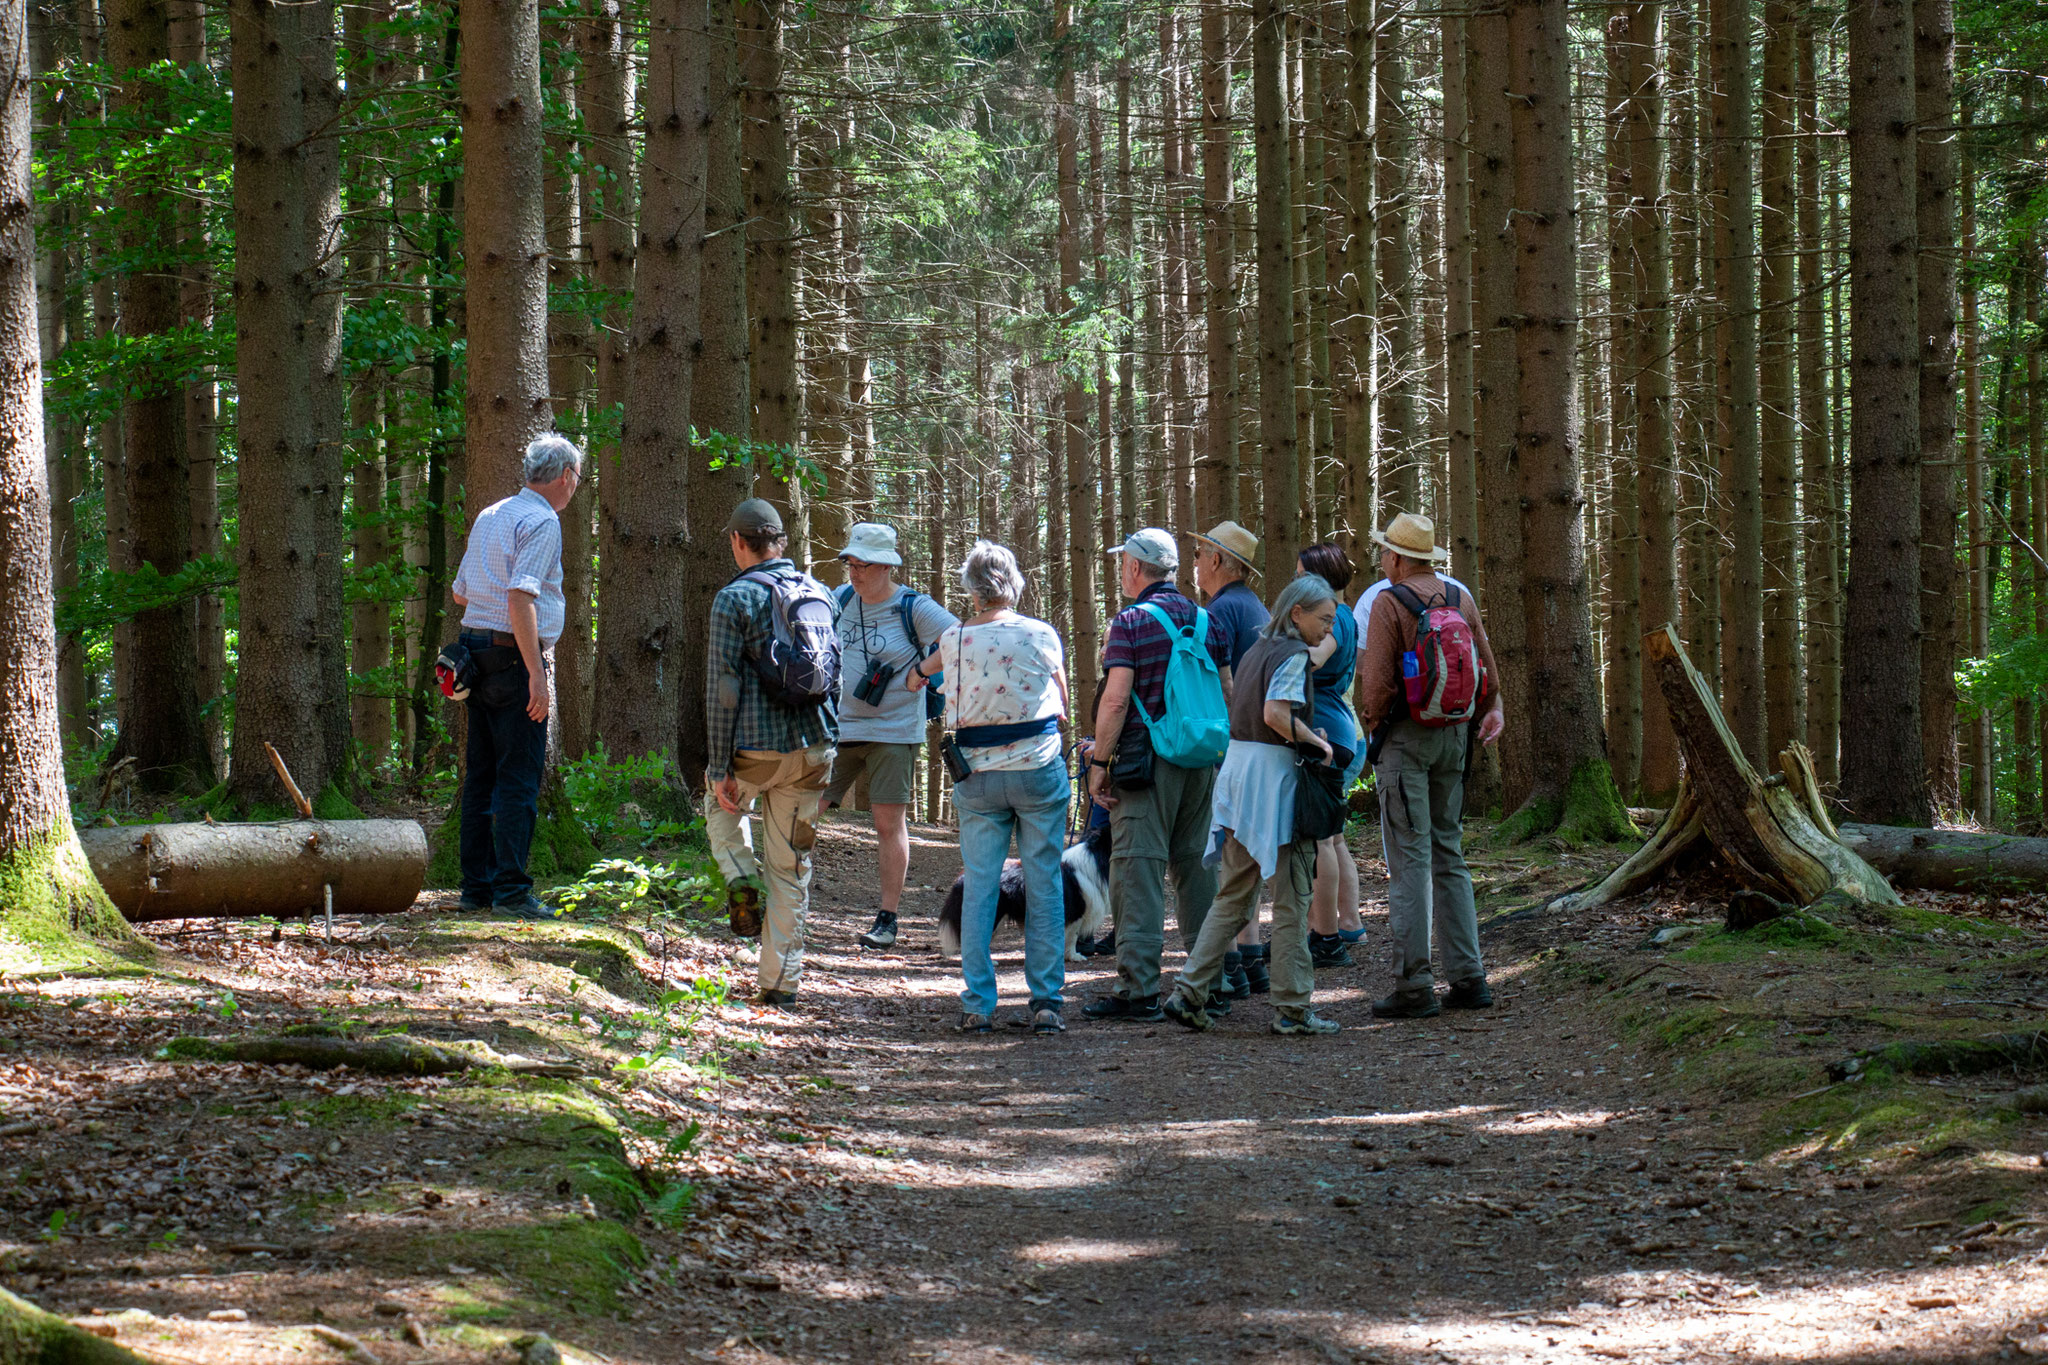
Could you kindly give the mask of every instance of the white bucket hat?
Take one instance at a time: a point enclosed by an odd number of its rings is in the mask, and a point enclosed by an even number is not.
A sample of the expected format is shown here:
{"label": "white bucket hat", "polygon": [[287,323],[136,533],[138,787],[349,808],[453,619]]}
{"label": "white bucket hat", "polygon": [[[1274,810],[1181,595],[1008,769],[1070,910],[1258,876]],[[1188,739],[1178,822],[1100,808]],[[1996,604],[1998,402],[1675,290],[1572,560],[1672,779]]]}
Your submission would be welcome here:
{"label": "white bucket hat", "polygon": [[841,559],[856,559],[867,563],[900,566],[903,562],[897,550],[898,535],[895,529],[885,524],[873,523],[857,523],[851,529],[846,547],[838,551],[835,557]]}

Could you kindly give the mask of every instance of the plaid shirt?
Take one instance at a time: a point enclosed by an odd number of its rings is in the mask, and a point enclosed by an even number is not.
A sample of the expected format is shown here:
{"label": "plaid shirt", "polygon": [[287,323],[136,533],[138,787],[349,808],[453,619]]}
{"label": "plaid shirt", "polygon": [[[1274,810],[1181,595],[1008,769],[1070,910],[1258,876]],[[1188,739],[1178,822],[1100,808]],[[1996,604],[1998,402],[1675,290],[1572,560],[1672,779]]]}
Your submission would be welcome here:
{"label": "plaid shirt", "polygon": [[[1198,607],[1168,579],[1146,587],[1133,605],[1120,611],[1110,624],[1102,661],[1105,677],[1111,668],[1121,667],[1133,669],[1133,695],[1155,719],[1164,712],[1166,666],[1172,654],[1172,640],[1142,603],[1156,606],[1179,626],[1192,625]],[[1210,614],[1207,646],[1219,669],[1230,668],[1231,643],[1219,618]],[[1149,734],[1134,705],[1127,713],[1119,747],[1121,753],[1136,752],[1122,747],[1129,744],[1149,744]]]}
{"label": "plaid shirt", "polygon": [[[730,774],[734,752],[745,749],[784,753],[835,741],[839,727],[832,704],[792,709],[767,697],[751,656],[773,637],[773,598],[766,587],[737,576],[716,594],[711,611],[707,681],[708,747],[707,776],[714,782]],[[742,573],[794,574],[792,561],[780,558],[764,562]]]}

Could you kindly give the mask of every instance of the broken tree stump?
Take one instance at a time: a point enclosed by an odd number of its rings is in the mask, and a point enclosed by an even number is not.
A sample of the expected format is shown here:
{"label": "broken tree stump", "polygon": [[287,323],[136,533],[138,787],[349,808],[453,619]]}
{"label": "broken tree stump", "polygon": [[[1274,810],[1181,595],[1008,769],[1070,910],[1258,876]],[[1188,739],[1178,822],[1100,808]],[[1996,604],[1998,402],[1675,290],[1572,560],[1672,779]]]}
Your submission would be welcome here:
{"label": "broken tree stump", "polygon": [[1645,663],[1654,673],[1679,741],[1684,764],[1680,791],[1663,824],[1645,846],[1596,886],[1554,900],[1553,908],[1582,910],[1635,894],[1658,881],[1686,853],[1704,839],[1730,868],[1763,896],[1803,908],[1832,893],[1865,903],[1897,905],[1897,894],[1878,871],[1838,839],[1822,805],[1809,757],[1803,746],[1793,745],[1780,756],[1780,773],[1760,776],[1735,742],[1711,689],[1686,655],[1674,629],[1668,625],[1645,636]]}
{"label": "broken tree stump", "polygon": [[86,828],[78,836],[92,870],[118,909],[133,923],[192,917],[294,917],[324,909],[324,887],[333,887],[333,912],[345,915],[399,914],[410,907],[424,884],[428,844],[421,826],[410,820],[300,821],[250,824],[195,823]]}

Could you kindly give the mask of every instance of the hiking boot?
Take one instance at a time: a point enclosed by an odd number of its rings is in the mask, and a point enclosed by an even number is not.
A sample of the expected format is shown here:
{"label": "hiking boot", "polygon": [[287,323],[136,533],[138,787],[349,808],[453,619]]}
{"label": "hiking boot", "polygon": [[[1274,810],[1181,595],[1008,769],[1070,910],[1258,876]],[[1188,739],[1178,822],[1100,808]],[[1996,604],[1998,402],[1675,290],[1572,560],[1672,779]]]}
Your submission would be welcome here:
{"label": "hiking boot", "polygon": [[861,946],[874,949],[886,949],[894,946],[898,939],[896,912],[882,911],[877,914],[872,928],[856,937]]}
{"label": "hiking boot", "polygon": [[1032,1032],[1036,1035],[1051,1035],[1065,1032],[1065,1027],[1062,1015],[1058,1008],[1044,1007],[1034,1011],[1031,1022]]}
{"label": "hiking boot", "polygon": [[1241,948],[1241,952],[1248,994],[1268,994],[1270,990],[1270,944],[1260,944]]}
{"label": "hiking boot", "polygon": [[1135,1000],[1118,995],[1110,995],[1098,999],[1083,1007],[1083,1016],[1092,1020],[1116,1022],[1158,1022],[1164,1018],[1157,994]]}
{"label": "hiking boot", "polygon": [[1230,1016],[1233,1008],[1231,1002],[1212,992],[1207,999],[1203,1007],[1204,1011],[1213,1019]]}
{"label": "hiking boot", "polygon": [[1317,969],[1342,967],[1352,965],[1352,960],[1344,940],[1338,935],[1322,935],[1310,933],[1309,944],[1312,966]]}
{"label": "hiking boot", "polygon": [[1494,999],[1484,975],[1453,983],[1441,1005],[1445,1008],[1460,1010],[1478,1010],[1493,1007]]}
{"label": "hiking boot", "polygon": [[1213,1020],[1206,1008],[1198,1008],[1177,991],[1167,997],[1160,1009],[1161,1014],[1188,1029],[1195,1031],[1206,1031],[1212,1027]]}
{"label": "hiking boot", "polygon": [[1287,1014],[1277,1014],[1271,1025],[1271,1031],[1275,1034],[1287,1036],[1316,1036],[1333,1034],[1339,1031],[1341,1026],[1335,1021],[1320,1015],[1311,1010],[1298,1017]]}
{"label": "hiking boot", "polygon": [[504,918],[540,921],[553,921],[562,918],[565,912],[529,894],[520,900],[495,906],[496,913]]}
{"label": "hiking boot", "polygon": [[761,888],[749,882],[728,884],[727,892],[729,928],[735,936],[745,939],[755,939],[761,936],[763,921]]}
{"label": "hiking boot", "polygon": [[1235,1000],[1248,998],[1252,994],[1242,953],[1238,951],[1230,951],[1225,954],[1221,979],[1211,992],[1211,999]]}
{"label": "hiking boot", "polygon": [[990,1016],[985,1014],[963,1012],[956,1026],[957,1031],[964,1033],[979,1034],[987,1034],[992,1032],[993,1024]]}
{"label": "hiking boot", "polygon": [[793,991],[761,989],[749,1002],[759,1007],[786,1008],[794,1005],[798,995]]}
{"label": "hiking boot", "polygon": [[1434,989],[1411,989],[1396,989],[1392,994],[1372,1003],[1371,1012],[1376,1018],[1395,1019],[1415,1019],[1435,1017],[1441,1011]]}

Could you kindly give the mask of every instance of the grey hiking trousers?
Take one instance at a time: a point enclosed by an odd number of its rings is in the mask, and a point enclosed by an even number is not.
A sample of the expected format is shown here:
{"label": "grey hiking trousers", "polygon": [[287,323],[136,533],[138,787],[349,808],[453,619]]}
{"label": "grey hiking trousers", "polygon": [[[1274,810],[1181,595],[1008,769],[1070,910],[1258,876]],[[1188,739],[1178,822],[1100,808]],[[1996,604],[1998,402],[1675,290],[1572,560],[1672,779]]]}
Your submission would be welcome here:
{"label": "grey hiking trousers", "polygon": [[1441,946],[1445,979],[1453,984],[1485,975],[1478,940],[1474,891],[1462,850],[1462,803],[1467,727],[1430,728],[1404,718],[1392,724],[1376,765],[1384,852],[1389,872],[1390,927],[1396,950],[1397,990],[1404,993],[1434,990],[1431,964],[1432,924]]}

